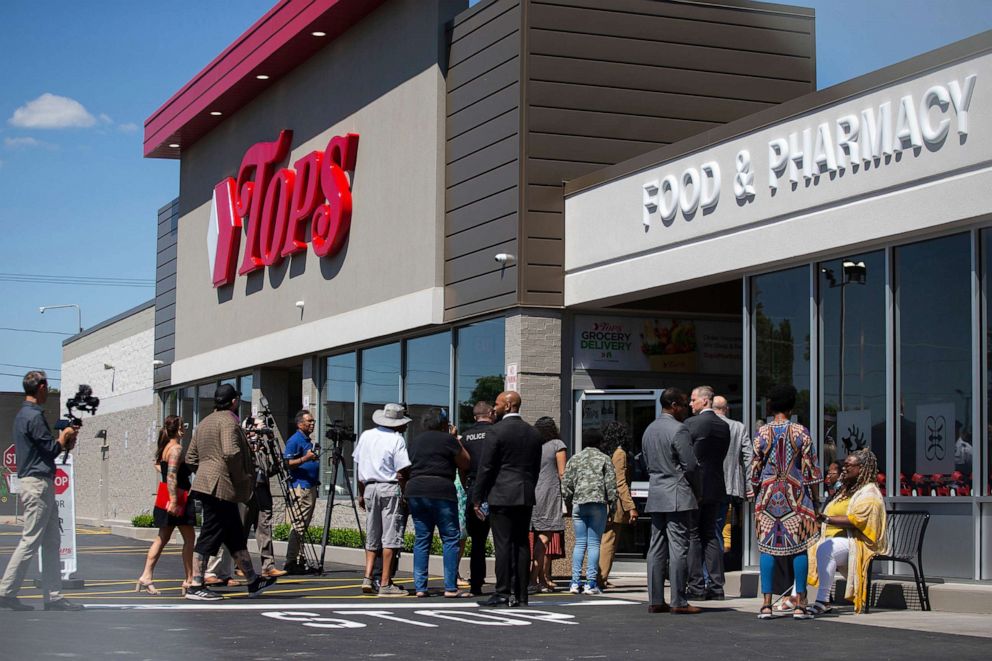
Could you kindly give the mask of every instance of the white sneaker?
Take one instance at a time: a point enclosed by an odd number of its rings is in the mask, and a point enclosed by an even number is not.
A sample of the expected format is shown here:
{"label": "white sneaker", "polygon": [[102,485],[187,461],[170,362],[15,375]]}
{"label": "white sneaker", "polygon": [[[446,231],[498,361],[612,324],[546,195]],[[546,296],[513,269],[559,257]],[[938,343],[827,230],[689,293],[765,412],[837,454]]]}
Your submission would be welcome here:
{"label": "white sneaker", "polygon": [[580,585],[576,583],[572,583],[568,591],[572,594],[581,594],[582,590]]}

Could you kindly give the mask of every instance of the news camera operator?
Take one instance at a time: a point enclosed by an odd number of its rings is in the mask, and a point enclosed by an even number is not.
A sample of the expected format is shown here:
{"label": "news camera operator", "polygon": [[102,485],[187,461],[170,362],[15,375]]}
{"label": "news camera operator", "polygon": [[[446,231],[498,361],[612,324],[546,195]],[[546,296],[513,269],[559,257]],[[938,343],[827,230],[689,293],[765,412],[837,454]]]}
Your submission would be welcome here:
{"label": "news camera operator", "polygon": [[278,577],[287,573],[275,567],[272,533],[273,500],[270,487],[270,478],[278,472],[263,447],[264,437],[273,433],[266,425],[264,419],[259,418],[246,425],[246,431],[250,446],[255,456],[256,467],[254,497],[248,502],[245,521],[246,534],[254,525],[255,529],[255,538],[260,552],[263,577]]}
{"label": "news camera operator", "polygon": [[42,407],[48,399],[49,389],[45,371],[30,371],[23,378],[25,400],[14,421],[13,430],[22,502],[24,507],[24,523],[22,536],[8,564],[0,585],[0,607],[20,611],[32,611],[32,607],[15,598],[31,563],[40,545],[42,556],[42,591],[45,610],[66,611],[82,610],[84,606],[70,602],[61,596],[60,529],[59,513],[55,500],[55,460],[58,455],[74,448],[77,430],[73,425],[59,431],[57,438],[53,436]]}
{"label": "news camera operator", "polygon": [[307,572],[307,565],[301,547],[306,541],[306,532],[310,524],[316,504],[319,477],[320,463],[318,458],[319,448],[310,438],[315,428],[315,419],[308,410],[304,409],[297,413],[294,420],[297,430],[286,442],[284,457],[291,476],[290,486],[293,490],[299,507],[290,509],[286,513],[287,521],[291,526],[284,569],[289,574],[302,574]]}

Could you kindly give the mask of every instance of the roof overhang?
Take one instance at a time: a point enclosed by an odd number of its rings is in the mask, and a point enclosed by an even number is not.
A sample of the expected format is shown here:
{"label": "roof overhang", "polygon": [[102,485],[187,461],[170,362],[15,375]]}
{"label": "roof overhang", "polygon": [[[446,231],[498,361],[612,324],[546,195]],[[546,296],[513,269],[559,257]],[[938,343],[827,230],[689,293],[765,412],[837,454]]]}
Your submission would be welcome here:
{"label": "roof overhang", "polygon": [[[380,5],[385,0],[279,0],[276,5],[254,24],[145,121],[144,156],[154,158],[179,158],[183,149],[190,146],[266,89],[275,81],[305,61]],[[324,36],[313,36],[318,31]]]}

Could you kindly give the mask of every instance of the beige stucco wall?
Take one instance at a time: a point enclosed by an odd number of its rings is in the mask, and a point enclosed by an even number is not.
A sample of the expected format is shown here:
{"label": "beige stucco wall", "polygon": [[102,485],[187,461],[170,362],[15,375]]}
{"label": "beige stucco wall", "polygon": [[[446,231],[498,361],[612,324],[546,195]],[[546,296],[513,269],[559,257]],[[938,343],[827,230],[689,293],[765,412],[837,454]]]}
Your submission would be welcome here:
{"label": "beige stucco wall", "polygon": [[[386,3],[282,80],[272,81],[270,87],[184,153],[181,166],[175,361],[172,381],[179,383],[440,321],[443,260],[443,229],[444,79],[437,62],[442,58],[443,24],[464,2],[426,3],[404,0]],[[314,150],[324,150],[330,137],[350,132],[361,135],[353,184],[353,214],[349,240],[340,254],[332,259],[319,259],[311,251],[248,277],[238,276],[234,285],[216,291],[212,285],[206,244],[213,186],[227,176],[234,176],[245,150],[259,141],[274,141],[282,129],[294,130],[289,164]],[[294,303],[305,301],[302,313]]]}

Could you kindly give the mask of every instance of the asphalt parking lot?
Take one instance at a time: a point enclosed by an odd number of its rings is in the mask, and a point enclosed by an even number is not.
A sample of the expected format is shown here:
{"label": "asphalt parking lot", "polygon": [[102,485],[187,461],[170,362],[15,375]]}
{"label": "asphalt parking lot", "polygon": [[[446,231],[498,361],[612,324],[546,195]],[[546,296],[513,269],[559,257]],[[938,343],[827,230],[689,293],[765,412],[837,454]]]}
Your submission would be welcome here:
{"label": "asphalt parking lot", "polygon": [[[324,576],[286,577],[257,599],[248,599],[244,587],[221,590],[228,598],[221,602],[188,602],[179,597],[181,566],[177,547],[168,547],[155,574],[161,597],[133,592],[148,544],[87,529],[79,535],[79,573],[86,583],[84,590],[66,592],[67,597],[88,606],[82,613],[41,612],[41,596],[28,580],[20,598],[39,609],[34,612],[0,612],[0,658],[11,658],[260,659],[348,657],[356,658],[587,659],[698,657],[703,659],[756,658],[922,657],[968,659],[989,658],[990,640],[925,631],[912,631],[820,622],[795,622],[791,618],[759,623],[751,612],[740,612],[716,602],[706,602],[706,612],[698,616],[650,615],[643,604],[618,593],[591,598],[560,593],[533,596],[527,608],[482,609],[472,600],[381,598],[361,594],[361,572],[352,567],[333,564]],[[17,527],[0,526],[0,566],[4,566],[18,538]],[[408,584],[410,577],[402,574],[397,581]]]}

